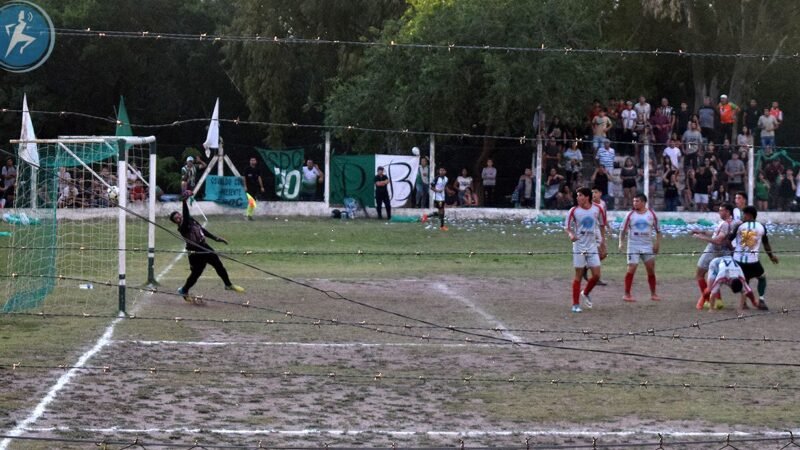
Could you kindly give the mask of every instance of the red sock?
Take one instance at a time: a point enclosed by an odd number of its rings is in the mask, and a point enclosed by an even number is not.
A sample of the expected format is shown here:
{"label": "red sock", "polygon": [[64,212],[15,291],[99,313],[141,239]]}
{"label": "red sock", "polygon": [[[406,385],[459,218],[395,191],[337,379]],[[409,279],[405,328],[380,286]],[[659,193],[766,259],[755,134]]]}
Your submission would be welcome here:
{"label": "red sock", "polygon": [[698,286],[701,292],[701,295],[705,295],[705,291],[707,288],[708,287],[705,278],[698,278],[697,281]]}
{"label": "red sock", "polygon": [[631,293],[632,284],[634,276],[634,274],[632,273],[626,273],[625,280],[625,294],[628,295]]}
{"label": "red sock", "polygon": [[573,281],[572,289],[573,305],[579,305],[579,299],[581,280],[578,279]]}
{"label": "red sock", "polygon": [[656,278],[655,274],[648,274],[648,283],[651,291],[651,295],[656,293]]}
{"label": "red sock", "polygon": [[588,295],[596,285],[600,278],[599,276],[592,276],[589,280],[584,291],[585,294]]}

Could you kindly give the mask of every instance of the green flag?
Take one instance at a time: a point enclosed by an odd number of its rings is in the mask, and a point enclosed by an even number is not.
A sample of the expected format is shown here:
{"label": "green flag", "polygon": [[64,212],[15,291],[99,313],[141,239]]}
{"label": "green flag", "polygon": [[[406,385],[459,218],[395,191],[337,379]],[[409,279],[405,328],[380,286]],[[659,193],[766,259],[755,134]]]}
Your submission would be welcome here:
{"label": "green flag", "polygon": [[352,197],[359,201],[362,206],[375,207],[375,194],[374,179],[376,166],[374,155],[367,155],[349,156],[343,155],[331,157],[330,192],[330,203],[335,204],[344,204],[344,197]]}
{"label": "green flag", "polygon": [[129,119],[128,114],[126,110],[124,101],[124,97],[120,96],[120,100],[119,105],[117,116],[117,124],[116,129],[115,136],[133,136],[133,134]]}

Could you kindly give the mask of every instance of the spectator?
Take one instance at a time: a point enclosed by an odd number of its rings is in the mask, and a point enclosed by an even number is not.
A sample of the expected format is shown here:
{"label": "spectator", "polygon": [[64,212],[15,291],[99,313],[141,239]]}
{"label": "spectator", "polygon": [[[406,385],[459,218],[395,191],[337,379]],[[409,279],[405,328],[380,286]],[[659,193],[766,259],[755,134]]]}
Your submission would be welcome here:
{"label": "spectator", "polygon": [[556,200],[556,208],[562,210],[566,210],[571,208],[574,204],[574,196],[570,187],[568,184],[564,184],[561,189],[557,195]]}
{"label": "spectator", "polygon": [[468,207],[475,207],[479,206],[479,203],[477,194],[473,193],[471,188],[467,187],[464,194],[464,202],[463,206]]}
{"label": "spectator", "polygon": [[576,175],[580,173],[582,169],[582,164],[583,158],[581,150],[578,147],[578,142],[575,140],[570,141],[570,147],[564,152],[565,170],[566,168],[567,181],[571,183],[575,179]]}
{"label": "spectator", "polygon": [[533,177],[531,168],[525,168],[523,175],[520,176],[517,188],[520,204],[524,207],[533,207],[533,195],[534,191],[533,186]]}
{"label": "spectator", "polygon": [[550,138],[547,144],[544,149],[544,163],[545,171],[548,172],[553,168],[559,169],[561,165],[561,149],[559,145],[554,138]]}
{"label": "spectator", "polygon": [[650,121],[651,116],[651,108],[650,104],[646,102],[646,98],[640,95],[638,103],[634,107],[637,117],[641,118],[645,123]]}
{"label": "spectator", "polygon": [[734,103],[729,101],[727,95],[723,94],[720,97],[720,102],[718,106],[720,121],[719,133],[717,138],[720,142],[724,139],[733,140],[733,128],[736,122],[736,118],[740,108]]}
{"label": "spectator", "polygon": [[780,211],[790,211],[792,201],[794,198],[797,188],[793,171],[792,169],[786,169],[785,175],[782,178],[779,185],[779,207]]}
{"label": "spectator", "polygon": [[633,208],[633,198],[637,191],[637,182],[639,178],[639,171],[631,157],[627,157],[624,162],[623,166],[620,173],[620,177],[622,181],[623,195],[623,202],[621,206],[621,209],[625,210]]}
{"label": "spectator", "polygon": [[115,175],[113,175],[107,165],[102,165],[99,175],[100,180],[93,178],[91,182],[92,200],[92,205],[95,207],[109,207],[112,203],[109,197],[108,190],[108,186],[117,186],[117,179]]}
{"label": "spectator", "polygon": [[494,192],[496,184],[497,171],[493,163],[493,159],[487,159],[486,166],[482,170],[481,176],[483,184],[484,194],[484,206],[494,206]]}
{"label": "spectator", "polygon": [[664,191],[665,211],[676,211],[679,203],[679,196],[677,176],[678,172],[675,170],[670,170],[665,173],[663,180]]}
{"label": "spectator", "polygon": [[706,140],[708,142],[715,142],[715,121],[717,112],[711,105],[711,97],[705,97],[703,106],[698,109],[698,117],[702,135]]}
{"label": "spectator", "polygon": [[456,181],[458,188],[458,202],[459,206],[464,206],[464,196],[467,188],[473,189],[472,188],[473,177],[469,176],[468,168],[462,168],[461,175],[457,177]]}
{"label": "spectator", "polygon": [[694,187],[696,183],[696,175],[694,169],[688,169],[686,173],[686,177],[684,181],[684,187],[682,191],[683,197],[683,201],[684,211],[689,211],[694,209],[693,192]]}
{"label": "spectator", "polygon": [[717,182],[714,190],[711,195],[711,199],[712,209],[716,209],[722,204],[730,202],[730,196],[728,192],[724,183]]}
{"label": "spectator", "polygon": [[664,116],[668,119],[669,125],[668,133],[671,133],[676,127],[677,115],[675,110],[670,106],[667,98],[661,98],[661,104],[658,108],[658,111],[660,111],[660,114]]}
{"label": "spectator", "polygon": [[694,202],[698,212],[708,212],[709,197],[714,181],[714,177],[710,170],[705,165],[700,165],[695,172],[695,181],[693,186]]}
{"label": "spectator", "polygon": [[258,168],[258,162],[256,157],[251,157],[249,160],[249,164],[244,171],[244,178],[246,190],[249,195],[255,199],[262,199],[265,194],[265,190],[260,168]]}
{"label": "spectator", "polygon": [[445,191],[444,201],[446,206],[450,207],[454,207],[459,205],[458,196],[458,183],[459,182],[455,181],[451,184],[446,184],[444,193]]}
{"label": "spectator", "polygon": [[613,198],[609,194],[610,175],[605,166],[601,165],[598,165],[595,170],[591,178],[593,189],[600,191],[602,200],[607,204],[609,210],[614,209]]}
{"label": "spectator", "polygon": [[198,156],[196,164],[194,157],[188,156],[184,165],[181,170],[181,186],[182,192],[195,190],[197,179],[197,171],[205,168],[206,165]]}
{"label": "spectator", "polygon": [[[71,173],[63,166],[59,168],[58,177],[58,192],[57,207],[72,206],[78,195],[78,191],[75,185],[72,181]],[[4,194],[6,191],[5,186],[4,188]]]}
{"label": "spectator", "polygon": [[759,128],[758,123],[762,112],[760,108],[759,108],[755,99],[751,99],[749,102],[749,106],[744,110],[743,114],[743,118],[742,122],[755,135],[755,134]]}
{"label": "spectator", "polygon": [[592,144],[595,150],[599,149],[606,138],[608,132],[612,126],[610,119],[606,115],[605,110],[601,109],[598,115],[591,120],[593,137]]}
{"label": "spectator", "polygon": [[385,205],[386,209],[387,220],[391,220],[391,204],[388,190],[389,178],[384,173],[384,168],[380,165],[377,169],[377,173],[374,178],[375,194],[375,198],[377,214],[379,220],[382,220],[382,205]]}
{"label": "spectator", "polygon": [[659,107],[651,119],[650,123],[655,140],[656,143],[662,146],[668,143],[671,132],[671,126],[670,117],[664,115]]}
{"label": "spectator", "polygon": [[619,146],[622,153],[629,154],[633,154],[633,146],[631,143],[635,141],[636,136],[634,134],[637,121],[637,113],[633,106],[633,101],[627,101],[625,109],[620,114],[622,126],[622,133],[620,140],[625,143]]}
{"label": "spectator", "polygon": [[323,183],[324,179],[324,174],[317,164],[315,164],[312,159],[308,159],[302,169],[302,180],[300,194],[300,201],[318,201],[317,190],[318,185]]}
{"label": "spectator", "polygon": [[800,172],[799,170],[795,178],[795,188],[796,186],[795,193],[795,201],[796,205],[800,205]]}
{"label": "spectator", "polygon": [[688,126],[689,128],[682,134],[683,148],[683,152],[685,169],[692,168],[696,168],[698,165],[698,157],[701,151],[703,140],[702,134],[700,131],[696,122],[690,122]]}
{"label": "spectator", "polygon": [[[137,178],[137,179],[133,181],[133,184],[129,192],[130,201],[133,202],[141,201],[141,202],[145,201],[147,196],[142,180]],[[77,192],[77,188],[75,191]]]}
{"label": "spectator", "polygon": [[770,185],[770,204],[772,208],[777,208],[779,202],[778,199],[778,188],[781,175],[785,173],[785,168],[781,163],[780,158],[777,157],[770,160],[768,164],[763,169],[764,174],[767,181]]}
{"label": "spectator", "polygon": [[755,191],[756,205],[759,211],[767,211],[769,207],[770,192],[770,184],[765,175],[763,171],[759,171],[757,179],[755,185]]}
{"label": "spectator", "polygon": [[654,198],[654,194],[657,192],[662,192],[662,174],[660,166],[657,163],[655,159],[649,159],[649,186],[648,190],[649,198]]}
{"label": "spectator", "polygon": [[778,120],[770,114],[770,108],[763,108],[763,114],[759,117],[757,125],[760,131],[760,142],[762,149],[764,155],[770,155],[774,149],[775,141],[775,132],[778,127]]}
{"label": "spectator", "polygon": [[678,170],[681,166],[680,161],[682,156],[681,151],[677,146],[675,142],[670,140],[667,147],[663,150],[663,156],[670,159],[671,167]]}
{"label": "spectator", "polygon": [[726,137],[722,144],[719,148],[717,152],[718,159],[723,166],[730,160],[733,152],[730,141]]}
{"label": "spectator", "polygon": [[776,119],[777,121],[779,126],[782,125],[784,118],[783,112],[782,111],[779,107],[779,103],[777,101],[773,101],[770,110],[770,115]]}
{"label": "spectator", "polygon": [[725,171],[728,181],[728,191],[731,192],[742,191],[744,187],[745,166],[739,157],[738,152],[733,152],[732,157],[725,165]]}
{"label": "spectator", "polygon": [[604,139],[602,142],[602,147],[598,148],[595,157],[599,164],[605,167],[609,174],[613,170],[616,152],[611,146],[611,141],[608,139]]}
{"label": "spectator", "polygon": [[551,168],[548,177],[546,184],[546,189],[544,197],[545,201],[545,207],[549,209],[555,208],[557,199],[556,197],[561,187],[565,180],[563,176],[559,174],[555,168]]}
{"label": "spectator", "polygon": [[[415,183],[416,196],[415,200],[416,200],[415,204],[417,208],[428,208],[429,204],[429,194],[430,172],[430,167],[426,156],[421,157],[417,177]],[[484,184],[486,183],[486,179],[484,177]]]}
{"label": "spectator", "polygon": [[716,145],[712,142],[708,142],[705,147],[704,156],[705,159],[709,159],[710,163],[709,167],[713,167],[717,170],[722,170],[722,164],[719,158]]}
{"label": "spectator", "polygon": [[547,130],[547,137],[554,140],[559,143],[563,143],[564,135],[563,125],[562,125],[558,116],[554,116]]}
{"label": "spectator", "polygon": [[676,131],[679,136],[683,136],[683,135],[689,128],[689,124],[692,118],[693,114],[688,108],[688,104],[683,100],[680,105],[680,109],[676,112],[676,128],[673,130]]}
{"label": "spectator", "polygon": [[737,137],[737,143],[738,151],[743,159],[749,154],[749,149],[753,147],[754,143],[754,139],[751,133],[750,128],[746,126],[742,126],[741,130]]}

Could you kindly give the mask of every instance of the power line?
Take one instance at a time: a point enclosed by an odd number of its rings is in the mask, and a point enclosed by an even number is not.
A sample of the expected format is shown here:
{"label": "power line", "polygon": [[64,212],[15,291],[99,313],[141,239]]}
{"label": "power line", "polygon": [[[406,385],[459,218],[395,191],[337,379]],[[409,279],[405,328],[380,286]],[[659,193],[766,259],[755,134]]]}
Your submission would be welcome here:
{"label": "power line", "polygon": [[213,43],[255,43],[269,45],[309,46],[343,46],[393,48],[419,50],[498,52],[507,53],[582,55],[623,56],[665,56],[715,58],[757,59],[764,61],[771,60],[800,60],[800,53],[786,54],[702,52],[693,51],[652,49],[596,48],[550,47],[543,43],[539,47],[521,46],[507,46],[467,44],[409,43],[392,40],[386,41],[361,41],[324,39],[320,37],[312,38],[245,35],[166,33],[143,31],[94,30],[88,28],[84,29],[56,29],[56,35],[76,37],[180,41],[191,41]]}

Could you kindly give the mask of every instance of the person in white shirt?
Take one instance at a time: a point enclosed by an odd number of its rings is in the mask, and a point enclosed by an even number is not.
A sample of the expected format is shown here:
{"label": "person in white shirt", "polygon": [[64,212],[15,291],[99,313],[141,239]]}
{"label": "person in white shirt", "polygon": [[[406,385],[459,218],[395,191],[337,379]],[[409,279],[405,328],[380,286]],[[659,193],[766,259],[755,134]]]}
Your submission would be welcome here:
{"label": "person in white shirt", "polygon": [[710,263],[707,278],[708,287],[703,297],[711,304],[710,311],[721,309],[717,303],[722,301],[720,292],[722,285],[728,284],[734,293],[742,292],[742,296],[748,298],[755,304],[755,297],[749,285],[739,264],[730,256],[724,256],[713,259]]}
{"label": "person in white shirt", "polygon": [[[619,250],[622,251],[623,245],[627,237],[627,271],[625,279],[625,293],[622,299],[627,302],[636,302],[631,292],[634,275],[640,261],[644,263],[650,289],[652,302],[661,300],[656,291],[655,258],[660,248],[661,234],[657,217],[652,209],[647,206],[647,195],[638,192],[633,199],[633,210],[626,215],[619,237]],[[652,241],[655,234],[655,242]]]}
{"label": "person in white shirt", "polygon": [[668,143],[668,146],[664,149],[663,154],[664,156],[669,157],[673,167],[679,170],[682,166],[680,164],[681,156],[682,158],[681,150],[677,147],[676,142],[670,139]]}
{"label": "person in white shirt", "polygon": [[486,161],[486,167],[482,168],[481,176],[484,193],[484,206],[494,206],[494,191],[496,184],[497,171],[491,158]]}
{"label": "person in white shirt", "polygon": [[[566,219],[565,230],[572,244],[574,275],[572,290],[572,312],[581,313],[580,299],[588,309],[592,307],[590,293],[600,278],[601,274],[600,260],[606,256],[605,230],[606,224],[605,217],[600,207],[591,202],[591,189],[583,187],[578,189],[577,196],[578,205],[570,209]],[[581,280],[583,272],[587,265],[591,271],[592,275],[585,288],[581,291]]]}
{"label": "person in white shirt", "polygon": [[448,229],[445,225],[445,190],[449,181],[446,175],[447,170],[443,167],[438,168],[438,175],[435,180],[431,184],[431,188],[434,193],[434,206],[437,208],[440,221],[440,230],[444,231],[448,231]]}
{"label": "person in white shirt", "polygon": [[[707,303],[706,292],[708,286],[706,281],[706,277],[712,260],[721,256],[730,256],[732,251],[730,243],[727,239],[729,235],[733,230],[736,224],[733,219],[733,206],[729,203],[723,203],[719,208],[719,218],[721,219],[712,232],[706,232],[699,230],[694,230],[691,232],[694,237],[707,242],[706,247],[697,262],[696,278],[701,295],[696,306],[698,310],[702,310]],[[716,304],[717,309],[722,309],[723,305],[721,301]]]}

